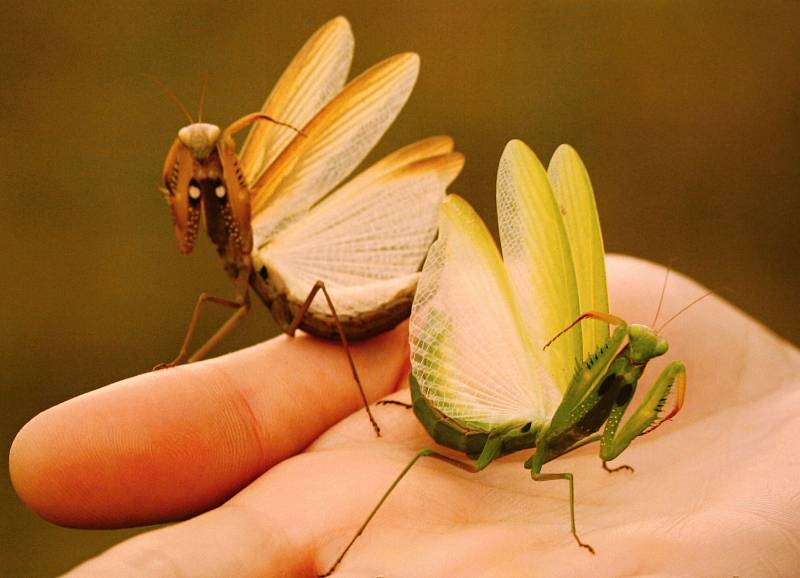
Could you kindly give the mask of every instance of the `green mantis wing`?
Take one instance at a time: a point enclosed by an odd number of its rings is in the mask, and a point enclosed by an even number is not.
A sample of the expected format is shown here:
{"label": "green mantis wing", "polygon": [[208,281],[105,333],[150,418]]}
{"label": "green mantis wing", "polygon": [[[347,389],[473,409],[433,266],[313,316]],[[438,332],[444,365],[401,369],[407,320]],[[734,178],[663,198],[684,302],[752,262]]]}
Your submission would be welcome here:
{"label": "green mantis wing", "polygon": [[[528,332],[536,348],[540,349],[579,315],[579,298],[569,238],[561,216],[561,212],[544,168],[530,148],[519,140],[512,140],[507,145],[501,158],[497,181],[498,218],[504,261]],[[563,336],[548,348],[544,361],[547,372],[554,378],[561,393],[566,390],[575,367],[575,361],[582,357],[582,341],[580,327]]]}
{"label": "green mantis wing", "polygon": [[561,396],[553,381],[543,368],[544,351],[533,346],[527,335],[524,321],[517,307],[509,278],[492,237],[473,209],[460,197],[451,194],[442,204],[439,214],[439,237],[429,251],[418,286],[411,317],[410,334],[412,369],[423,395],[436,407],[451,418],[467,426],[484,431],[512,422],[544,423],[558,404]]}
{"label": "green mantis wing", "polygon": [[[591,311],[608,312],[608,301],[603,240],[594,195],[587,171],[576,151],[568,145],[560,145],[551,159],[548,169],[548,176],[558,203],[569,241],[578,289],[580,313]],[[591,320],[582,322],[583,358],[595,352],[600,345],[607,341],[609,334],[608,325],[602,321]]]}
{"label": "green mantis wing", "polygon": [[[498,172],[497,199],[501,242],[505,263],[529,334],[537,347],[542,347],[584,312],[590,310],[607,312],[608,307],[602,238],[591,184],[583,164],[574,149],[566,145],[559,147],[553,156],[547,173],[533,152],[521,141],[512,140],[505,149]],[[563,393],[572,379],[576,363],[595,351],[609,337],[606,323],[592,321],[576,327],[560,337],[548,348],[547,367]]]}
{"label": "green mantis wing", "polygon": [[577,363],[607,337],[607,327],[594,328],[584,337],[581,326],[573,328],[544,351],[543,346],[578,317],[583,308],[607,311],[602,242],[591,186],[578,156],[569,148],[560,148],[551,163],[550,176],[524,142],[510,141],[500,161],[497,184],[498,216],[503,260],[484,225],[466,202],[457,197],[447,199],[440,210],[439,237],[430,252],[421,276],[410,322],[412,368],[423,395],[447,416],[463,424],[485,429],[524,419],[538,424],[551,418],[570,382]]}

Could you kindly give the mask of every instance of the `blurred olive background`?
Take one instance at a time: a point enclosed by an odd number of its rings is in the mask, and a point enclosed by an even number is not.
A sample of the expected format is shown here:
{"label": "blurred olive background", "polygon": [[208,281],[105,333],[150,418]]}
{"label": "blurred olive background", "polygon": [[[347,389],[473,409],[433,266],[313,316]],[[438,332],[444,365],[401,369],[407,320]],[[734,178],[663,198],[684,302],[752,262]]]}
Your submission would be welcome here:
{"label": "blurred olive background", "polygon": [[[493,195],[497,160],[508,138],[525,139],[545,162],[559,143],[570,142],[583,156],[594,182],[607,248],[667,263],[712,288],[727,287],[726,297],[791,340],[800,341],[797,310],[800,165],[800,2],[597,2],[588,0],[545,2],[213,2],[27,3],[4,10],[0,91],[3,204],[0,231],[2,250],[2,448],[5,456],[16,431],[39,411],[76,395],[146,370],[177,353],[196,295],[205,290],[228,296],[231,290],[209,242],[202,242],[190,259],[178,255],[167,209],[156,189],[165,152],[185,118],[147,75],[161,78],[195,111],[202,79],[208,76],[207,119],[222,125],[257,109],[292,55],[318,26],[339,13],[349,17],[356,37],[355,73],[398,51],[415,50],[422,56],[422,74],[410,101],[371,159],[428,134],[450,133],[469,160],[453,189],[467,197],[496,231]],[[4,463],[0,485],[0,575],[45,577],[62,572],[134,531],[83,531],[54,527],[26,509],[14,495]],[[219,351],[250,345],[277,332],[271,318],[256,304],[253,313]],[[206,333],[224,317],[224,311],[206,314]]]}

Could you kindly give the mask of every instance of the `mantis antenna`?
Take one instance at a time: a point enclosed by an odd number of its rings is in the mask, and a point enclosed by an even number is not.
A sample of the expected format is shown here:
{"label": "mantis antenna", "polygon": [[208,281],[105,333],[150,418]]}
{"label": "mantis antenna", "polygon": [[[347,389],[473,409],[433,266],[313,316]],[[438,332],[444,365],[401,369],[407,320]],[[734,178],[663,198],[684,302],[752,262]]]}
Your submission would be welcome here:
{"label": "mantis antenna", "polygon": [[[154,75],[146,74],[144,75],[149,78],[160,87],[169,98],[175,103],[188,119],[190,124],[195,123],[188,110],[185,106],[170,88],[162,81]],[[201,105],[201,111],[202,109],[202,103]]]}
{"label": "mantis antenna", "polygon": [[655,333],[660,334],[666,326],[683,313],[691,307],[707,297],[716,293],[712,290],[709,291],[694,300],[685,306],[676,313],[665,322]]}
{"label": "mantis antenna", "polygon": [[205,99],[207,90],[208,82],[208,77],[209,76],[205,75],[203,81],[200,97],[198,111],[198,123],[202,123],[202,119],[204,110]]}
{"label": "mantis antenna", "polygon": [[666,269],[665,275],[657,308],[653,321],[650,326],[654,328],[659,316],[662,306],[669,276],[672,268],[668,266]]}

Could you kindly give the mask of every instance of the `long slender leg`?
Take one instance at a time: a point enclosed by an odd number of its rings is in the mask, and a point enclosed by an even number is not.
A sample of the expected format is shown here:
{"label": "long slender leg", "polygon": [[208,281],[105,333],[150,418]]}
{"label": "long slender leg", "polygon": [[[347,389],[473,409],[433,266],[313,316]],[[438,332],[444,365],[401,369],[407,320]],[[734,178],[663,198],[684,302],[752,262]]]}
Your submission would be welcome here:
{"label": "long slender leg", "polygon": [[426,448],[418,452],[404,468],[380,499],[366,519],[358,529],[354,536],[327,572],[320,576],[325,577],[329,576],[333,573],[356,540],[364,531],[367,526],[391,493],[402,479],[419,459],[423,457],[432,457],[459,468],[470,473],[475,473],[480,470],[472,464],[465,463],[430,449]]}
{"label": "long slender leg", "polygon": [[155,366],[153,370],[165,369],[180,364],[187,358],[189,345],[199,319],[203,304],[207,302],[237,309],[234,313],[189,359],[190,362],[196,361],[202,358],[233,329],[249,310],[250,305],[246,293],[241,299],[233,300],[218,297],[204,293],[198,297],[183,343],[177,357],[170,362],[162,363]]}
{"label": "long slender leg", "polygon": [[[686,382],[686,373],[684,365],[676,360],[667,366],[647,393],[641,404],[617,433],[607,425],[601,441],[600,457],[605,462],[612,460],[622,453],[636,437],[650,432],[675,415],[681,408],[685,394]],[[672,389],[677,384],[675,405],[670,413],[663,418],[658,417]]]}
{"label": "long slender leg", "polygon": [[188,362],[194,362],[202,359],[246,316],[250,309],[250,303],[247,299],[236,312],[198,349],[189,357]]}
{"label": "long slender leg", "polygon": [[355,381],[363,403],[369,418],[377,437],[380,437],[380,429],[370,410],[369,403],[358,373],[341,323],[332,301],[325,287],[324,282],[317,280],[302,306],[296,313],[292,322],[285,331],[289,336],[294,336],[318,291],[322,290],[333,317],[337,332],[344,348],[353,377]]}
{"label": "long slender leg", "polygon": [[581,541],[577,535],[575,522],[574,499],[574,488],[573,475],[570,473],[554,473],[548,474],[534,473],[532,470],[531,476],[534,481],[549,481],[561,479],[565,479],[569,481],[570,504],[571,529],[574,537],[579,546],[587,549],[593,554],[595,554],[594,549],[588,544]]}
{"label": "long slender leg", "polygon": [[406,409],[412,409],[414,405],[403,402],[395,400],[383,400],[376,402],[376,405],[397,405],[405,408]]}

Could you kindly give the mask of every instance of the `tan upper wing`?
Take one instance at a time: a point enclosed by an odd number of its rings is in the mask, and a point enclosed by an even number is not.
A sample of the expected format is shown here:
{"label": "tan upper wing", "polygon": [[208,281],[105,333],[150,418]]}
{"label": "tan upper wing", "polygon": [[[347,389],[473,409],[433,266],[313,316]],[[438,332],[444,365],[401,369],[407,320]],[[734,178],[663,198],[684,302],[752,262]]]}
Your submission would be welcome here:
{"label": "tan upper wing", "polygon": [[[375,309],[393,301],[397,295],[408,295],[414,288],[423,259],[436,233],[437,211],[447,188],[463,167],[463,155],[452,152],[452,141],[445,136],[421,141],[388,156],[338,190],[275,236],[272,241],[256,250],[269,271],[283,279],[288,293],[296,300],[303,300],[317,280],[323,280],[341,315],[354,315]],[[328,311],[323,299],[315,299],[311,310]]]}
{"label": "tan upper wing", "polygon": [[[353,55],[354,41],[349,22],[341,16],[330,21],[315,32],[293,59],[262,106],[261,111],[278,121],[300,128],[305,125],[339,92],[346,82]],[[253,126],[241,150],[240,158],[248,183],[254,183],[265,170],[297,134],[290,129],[273,123],[261,121]]]}
{"label": "tan upper wing", "polygon": [[303,128],[303,134],[297,136],[253,185],[253,209],[254,233],[257,247],[270,238],[295,217],[323,198],[359,164],[381,137],[407,100],[416,80],[419,68],[419,59],[416,54],[406,53],[391,57],[372,67],[351,82]]}

